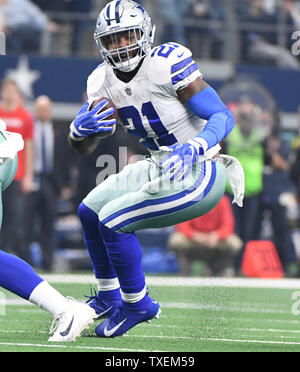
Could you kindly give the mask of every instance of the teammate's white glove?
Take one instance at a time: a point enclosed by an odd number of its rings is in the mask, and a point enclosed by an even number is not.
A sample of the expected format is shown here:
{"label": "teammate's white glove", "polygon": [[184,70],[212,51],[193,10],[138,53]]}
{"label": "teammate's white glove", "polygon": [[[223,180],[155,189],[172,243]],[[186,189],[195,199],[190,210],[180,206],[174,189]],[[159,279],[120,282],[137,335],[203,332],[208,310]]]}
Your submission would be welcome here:
{"label": "teammate's white glove", "polygon": [[110,108],[102,111],[105,107],[109,101],[105,99],[100,102],[91,110],[89,111],[90,102],[86,102],[84,106],[81,109],[78,115],[75,120],[71,123],[70,128],[70,134],[72,139],[76,140],[80,140],[85,138],[93,134],[104,133],[108,134],[114,130],[113,126],[116,124],[116,119],[107,120],[107,118],[114,113],[114,108]]}
{"label": "teammate's white glove", "polygon": [[191,170],[193,165],[197,162],[199,156],[204,155],[205,150],[202,144],[198,142],[197,136],[196,138],[190,140],[186,143],[182,144],[177,144],[170,146],[163,146],[159,149],[172,153],[161,162],[161,166],[163,169],[163,173],[169,175],[171,180],[174,180],[175,177],[177,180],[181,181],[188,175]]}

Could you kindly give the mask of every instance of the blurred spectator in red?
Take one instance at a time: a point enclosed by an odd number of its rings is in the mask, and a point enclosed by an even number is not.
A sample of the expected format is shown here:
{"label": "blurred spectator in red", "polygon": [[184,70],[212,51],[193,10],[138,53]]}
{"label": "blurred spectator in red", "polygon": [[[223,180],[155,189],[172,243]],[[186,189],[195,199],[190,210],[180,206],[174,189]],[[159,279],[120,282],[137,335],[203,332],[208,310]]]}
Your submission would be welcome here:
{"label": "blurred spectator in red", "polygon": [[234,219],[230,202],[228,196],[223,196],[218,205],[210,212],[196,219],[177,225],[176,230],[170,237],[168,243],[169,249],[175,252],[180,266],[180,275],[187,275],[191,274],[193,260],[200,260],[204,261],[210,274],[216,276],[220,276],[225,274],[226,270],[233,268],[234,260],[235,257],[242,247],[242,242],[234,233]]}
{"label": "blurred spectator in red", "polygon": [[1,240],[2,250],[9,251],[19,254],[22,248],[20,240],[23,236],[23,229],[24,206],[25,200],[29,192],[31,192],[33,185],[33,163],[34,159],[33,140],[34,133],[33,120],[32,116],[25,108],[22,94],[14,80],[6,79],[2,82],[0,94],[1,95],[0,112],[0,118],[4,120],[7,124],[7,130],[18,133],[22,135],[24,140],[25,145],[24,150],[18,153],[18,169],[14,180],[10,187],[6,189],[3,195],[3,204],[6,212],[3,221],[3,229],[1,235]]}

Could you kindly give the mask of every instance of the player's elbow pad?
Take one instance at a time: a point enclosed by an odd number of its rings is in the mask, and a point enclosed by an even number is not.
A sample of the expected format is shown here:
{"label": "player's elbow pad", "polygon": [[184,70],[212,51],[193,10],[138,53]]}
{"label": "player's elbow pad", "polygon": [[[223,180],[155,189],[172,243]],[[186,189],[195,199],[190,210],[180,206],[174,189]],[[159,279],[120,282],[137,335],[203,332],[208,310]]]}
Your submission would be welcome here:
{"label": "player's elbow pad", "polygon": [[195,95],[187,102],[187,106],[198,116],[203,119],[207,120],[204,130],[200,133],[198,137],[204,138],[208,144],[208,148],[212,147],[221,141],[231,132],[234,126],[234,118],[232,113],[225,105],[221,100],[216,91],[212,87],[208,87],[203,90]]}

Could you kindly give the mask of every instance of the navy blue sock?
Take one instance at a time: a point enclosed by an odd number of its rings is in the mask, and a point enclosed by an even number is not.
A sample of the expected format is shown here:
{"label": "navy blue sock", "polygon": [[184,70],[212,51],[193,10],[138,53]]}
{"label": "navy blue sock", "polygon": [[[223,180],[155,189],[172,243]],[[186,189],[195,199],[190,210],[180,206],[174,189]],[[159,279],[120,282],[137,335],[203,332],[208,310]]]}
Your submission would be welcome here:
{"label": "navy blue sock", "polygon": [[89,254],[93,267],[96,279],[107,279],[116,278],[117,275],[111,263],[107,254],[106,248],[101,237],[99,233],[98,226],[98,217],[96,213],[89,208],[83,203],[81,203],[78,209],[78,214],[83,228],[84,234],[84,238],[85,244],[88,250]]}
{"label": "navy blue sock", "polygon": [[112,264],[117,274],[122,292],[126,294],[133,294],[142,292],[145,288],[145,277],[142,270],[142,250],[138,240],[134,233],[118,233],[108,228],[99,220],[99,230],[104,242]]}
{"label": "navy blue sock", "polygon": [[38,276],[30,265],[26,263],[26,262],[15,256],[2,251],[0,251],[0,286],[10,291],[27,300],[29,300],[31,294],[35,287],[44,280]]}

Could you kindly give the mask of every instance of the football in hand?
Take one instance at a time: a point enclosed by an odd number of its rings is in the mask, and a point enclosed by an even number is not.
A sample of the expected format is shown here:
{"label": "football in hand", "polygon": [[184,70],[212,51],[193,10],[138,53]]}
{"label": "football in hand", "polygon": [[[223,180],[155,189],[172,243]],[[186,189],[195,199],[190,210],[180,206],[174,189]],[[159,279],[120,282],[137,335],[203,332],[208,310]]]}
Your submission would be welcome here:
{"label": "football in hand", "polygon": [[[95,99],[90,107],[90,111],[91,110],[96,107],[99,103],[105,99],[109,100],[108,101],[107,105],[106,105],[98,112],[102,112],[110,108],[114,108],[114,113],[107,117],[105,120],[111,120],[115,119],[118,120],[118,112],[116,107],[110,98],[102,97],[100,98]],[[100,138],[104,138],[110,136],[115,133],[116,127],[116,123],[113,127],[113,128],[112,132],[108,132],[98,133],[96,136]]]}

